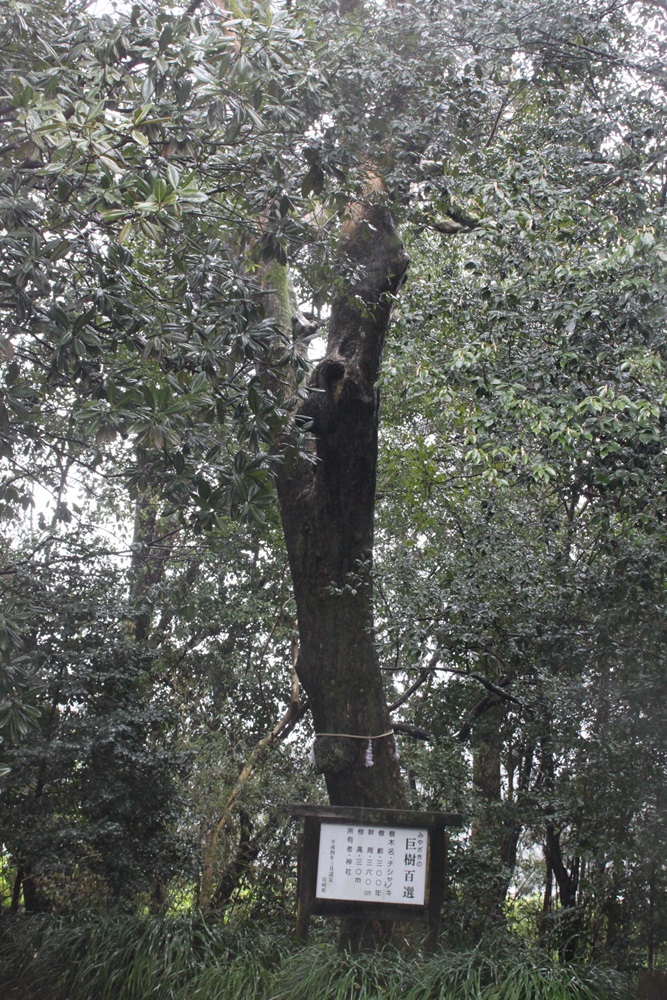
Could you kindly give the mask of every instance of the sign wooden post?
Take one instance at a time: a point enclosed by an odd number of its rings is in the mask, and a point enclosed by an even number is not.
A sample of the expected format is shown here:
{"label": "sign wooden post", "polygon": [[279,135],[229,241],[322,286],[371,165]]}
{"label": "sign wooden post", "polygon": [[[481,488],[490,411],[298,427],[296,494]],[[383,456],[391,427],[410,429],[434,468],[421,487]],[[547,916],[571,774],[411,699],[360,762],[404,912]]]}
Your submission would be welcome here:
{"label": "sign wooden post", "polygon": [[368,919],[401,920],[425,916],[429,927],[427,945],[434,949],[440,936],[440,916],[444,894],[447,842],[445,827],[461,827],[461,815],[402,810],[294,804],[289,807],[290,815],[304,819],[303,838],[299,852],[298,875],[297,937],[301,942],[307,939],[310,917],[315,914]]}

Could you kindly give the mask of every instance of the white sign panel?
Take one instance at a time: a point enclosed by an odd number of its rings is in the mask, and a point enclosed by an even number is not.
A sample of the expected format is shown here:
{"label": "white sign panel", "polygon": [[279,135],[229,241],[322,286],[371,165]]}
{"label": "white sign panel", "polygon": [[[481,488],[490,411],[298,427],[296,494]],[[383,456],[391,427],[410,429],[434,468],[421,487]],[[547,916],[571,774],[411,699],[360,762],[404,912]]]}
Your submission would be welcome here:
{"label": "white sign panel", "polygon": [[398,827],[384,827],[321,822],[316,893],[317,898],[369,902],[382,902],[406,905],[424,905],[426,876],[428,835],[425,829]]}

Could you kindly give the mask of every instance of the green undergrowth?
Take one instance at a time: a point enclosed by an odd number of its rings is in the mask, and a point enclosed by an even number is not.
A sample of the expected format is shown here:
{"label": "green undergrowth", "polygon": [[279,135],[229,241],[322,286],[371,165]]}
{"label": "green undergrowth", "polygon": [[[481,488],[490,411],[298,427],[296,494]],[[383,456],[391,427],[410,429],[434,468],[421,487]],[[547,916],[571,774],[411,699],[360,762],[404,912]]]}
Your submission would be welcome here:
{"label": "green undergrowth", "polygon": [[24,918],[5,919],[0,926],[0,995],[8,1000],[248,1000],[627,1000],[621,981],[607,970],[558,964],[544,954],[507,940],[486,940],[471,950],[443,951],[429,956],[415,950],[387,949],[381,952],[354,956],[338,954],[330,943],[297,947],[288,935],[263,926],[230,927],[187,916],[169,919],[138,919],[110,916],[86,919]]}

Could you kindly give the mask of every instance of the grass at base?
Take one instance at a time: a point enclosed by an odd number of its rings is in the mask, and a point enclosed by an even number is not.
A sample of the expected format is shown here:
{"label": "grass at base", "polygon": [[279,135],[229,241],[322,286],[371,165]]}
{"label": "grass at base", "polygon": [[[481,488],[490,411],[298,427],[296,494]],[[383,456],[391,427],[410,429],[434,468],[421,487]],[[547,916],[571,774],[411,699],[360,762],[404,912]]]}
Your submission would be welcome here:
{"label": "grass at base", "polygon": [[389,948],[377,953],[356,955],[338,954],[331,943],[296,946],[289,935],[263,925],[226,926],[194,916],[140,919],[119,915],[70,919],[51,917],[4,917],[0,923],[0,995],[7,1000],[229,1000],[627,1000],[631,995],[621,977],[608,970],[587,966],[561,965],[545,954],[506,936],[481,941],[476,948],[427,954],[415,949]]}

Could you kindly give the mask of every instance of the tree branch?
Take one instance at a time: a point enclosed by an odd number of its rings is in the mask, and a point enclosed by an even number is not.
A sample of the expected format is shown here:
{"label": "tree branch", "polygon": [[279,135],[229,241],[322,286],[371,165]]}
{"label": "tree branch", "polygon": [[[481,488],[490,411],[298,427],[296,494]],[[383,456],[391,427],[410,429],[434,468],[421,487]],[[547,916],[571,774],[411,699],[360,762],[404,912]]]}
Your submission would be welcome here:
{"label": "tree branch", "polygon": [[[472,730],[474,722],[486,712],[496,705],[501,699],[510,700],[522,706],[522,703],[501,689],[510,683],[513,679],[511,675],[507,674],[500,679],[497,685],[493,685],[489,682],[493,697],[488,696],[480,700],[469,713],[456,735],[457,740],[462,741],[468,738]],[[479,676],[475,679],[480,679]]]}
{"label": "tree branch", "polygon": [[405,691],[401,696],[388,707],[390,713],[394,711],[408,700],[415,691],[419,689],[431,675],[437,664],[439,657],[438,651],[436,651],[431,658],[428,664],[422,668],[418,677]]}
{"label": "tree branch", "polygon": [[397,723],[393,725],[394,732],[398,732],[403,733],[416,739],[427,741],[433,741],[438,740],[436,736],[421,727],[412,724],[404,723]]}

